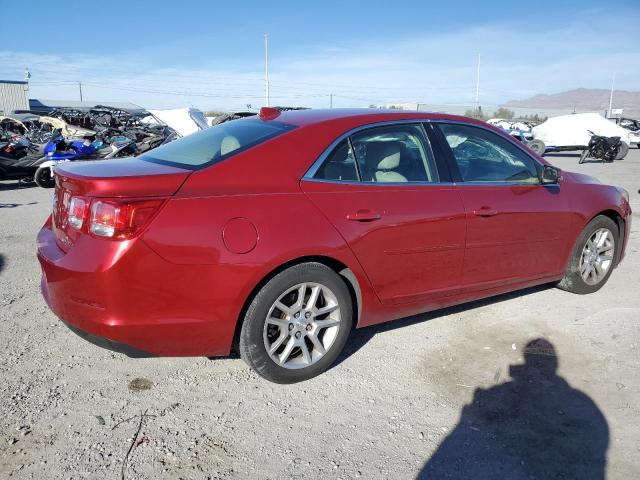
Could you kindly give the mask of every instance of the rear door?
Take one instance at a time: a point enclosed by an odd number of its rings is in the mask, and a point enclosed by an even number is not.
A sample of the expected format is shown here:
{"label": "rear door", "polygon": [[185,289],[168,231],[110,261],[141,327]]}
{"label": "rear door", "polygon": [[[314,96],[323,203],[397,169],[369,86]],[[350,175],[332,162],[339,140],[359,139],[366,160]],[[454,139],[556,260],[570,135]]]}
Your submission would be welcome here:
{"label": "rear door", "polygon": [[554,274],[562,270],[571,216],[569,212],[568,199],[559,185],[542,185],[539,179],[539,164],[524,149],[487,128],[457,123],[432,123],[432,127],[441,140],[465,207],[467,219],[467,237],[463,271],[464,284],[490,288],[493,284],[530,279]]}
{"label": "rear door", "polygon": [[326,216],[345,239],[363,267],[381,301],[387,303],[411,303],[454,293],[460,287],[465,237],[465,213],[459,194],[452,183],[445,162],[437,164],[422,125],[416,122],[367,128],[340,139],[320,159],[301,183],[302,188],[311,200]]}

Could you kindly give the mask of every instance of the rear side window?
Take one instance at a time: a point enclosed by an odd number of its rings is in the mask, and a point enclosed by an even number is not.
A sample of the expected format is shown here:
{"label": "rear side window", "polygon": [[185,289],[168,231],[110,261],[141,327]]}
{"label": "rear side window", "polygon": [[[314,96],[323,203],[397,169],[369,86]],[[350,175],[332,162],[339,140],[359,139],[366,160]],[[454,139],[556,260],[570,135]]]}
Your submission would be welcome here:
{"label": "rear side window", "polygon": [[184,137],[150,151],[138,157],[142,160],[196,170],[215,163],[251,147],[257,145],[294,128],[294,126],[272,121],[265,121],[254,118],[233,120]]}
{"label": "rear side window", "polygon": [[440,128],[453,154],[454,158],[464,182],[499,182],[528,183],[535,184],[539,183],[538,173],[533,160],[522,151],[510,142],[497,134],[481,128],[471,126],[455,124],[441,124]]}
{"label": "rear side window", "polygon": [[358,175],[355,160],[351,146],[348,140],[344,139],[336,146],[323,163],[313,178],[328,180],[341,181],[358,181]]}
{"label": "rear side window", "polygon": [[399,124],[372,128],[353,134],[351,140],[363,182],[390,183],[421,182],[438,182],[439,178],[435,163],[421,125]]}

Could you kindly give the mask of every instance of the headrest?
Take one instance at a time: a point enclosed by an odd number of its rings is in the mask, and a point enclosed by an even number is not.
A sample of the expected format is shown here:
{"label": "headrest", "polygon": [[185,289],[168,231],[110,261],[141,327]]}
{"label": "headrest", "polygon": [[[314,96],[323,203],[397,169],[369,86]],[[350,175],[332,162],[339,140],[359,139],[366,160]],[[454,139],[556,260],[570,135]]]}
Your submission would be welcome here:
{"label": "headrest", "polygon": [[222,139],[221,145],[220,152],[221,156],[223,156],[236,150],[240,148],[240,144],[236,137],[231,136],[227,136]]}
{"label": "headrest", "polygon": [[392,170],[396,168],[400,165],[401,147],[400,143],[395,141],[378,141],[367,143],[366,152],[366,167],[370,170]]}

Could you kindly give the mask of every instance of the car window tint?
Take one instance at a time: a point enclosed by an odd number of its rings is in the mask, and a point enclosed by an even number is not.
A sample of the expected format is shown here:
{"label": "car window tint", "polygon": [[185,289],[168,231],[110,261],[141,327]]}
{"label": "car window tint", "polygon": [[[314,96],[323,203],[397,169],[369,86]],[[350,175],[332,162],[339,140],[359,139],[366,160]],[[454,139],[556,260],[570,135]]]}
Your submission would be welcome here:
{"label": "car window tint", "polygon": [[441,124],[440,127],[452,152],[464,182],[503,182],[526,183],[539,183],[538,173],[533,160],[509,141],[490,131],[477,127],[454,124]]}
{"label": "car window tint", "polygon": [[358,177],[357,170],[352,149],[349,140],[345,139],[341,141],[329,155],[318,170],[314,177],[318,179],[341,181],[357,181]]}
{"label": "car window tint", "polygon": [[431,151],[420,125],[402,124],[376,127],[356,133],[351,138],[361,176],[362,182],[393,183],[416,182],[439,182],[439,177]]}
{"label": "car window tint", "polygon": [[266,141],[278,135],[295,128],[291,125],[272,121],[265,121],[255,118],[249,118],[229,121],[189,135],[154,149],[138,157],[142,160],[185,168],[196,169],[212,164],[229,157],[241,151]]}

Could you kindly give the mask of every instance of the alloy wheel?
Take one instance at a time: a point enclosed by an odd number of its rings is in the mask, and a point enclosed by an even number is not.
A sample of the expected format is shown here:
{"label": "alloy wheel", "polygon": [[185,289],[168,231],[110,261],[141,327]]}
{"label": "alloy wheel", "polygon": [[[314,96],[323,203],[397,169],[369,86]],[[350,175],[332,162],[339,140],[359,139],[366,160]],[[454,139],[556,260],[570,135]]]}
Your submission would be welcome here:
{"label": "alloy wheel", "polygon": [[316,363],[327,353],[334,343],[341,327],[341,313],[336,295],[327,286],[317,283],[301,283],[292,287],[279,296],[269,309],[264,327],[263,336],[265,348],[269,356],[277,365],[289,369],[298,369],[307,367]]}
{"label": "alloy wheel", "polygon": [[595,285],[601,282],[606,276],[613,264],[615,249],[615,241],[612,232],[606,228],[600,228],[591,235],[585,244],[582,251],[579,267],[581,276],[584,282],[590,285]]}

